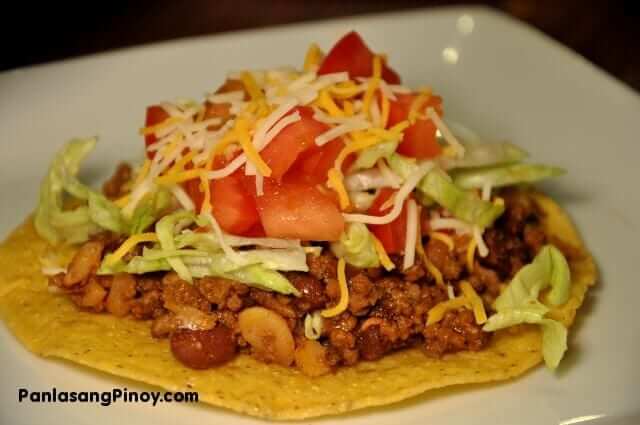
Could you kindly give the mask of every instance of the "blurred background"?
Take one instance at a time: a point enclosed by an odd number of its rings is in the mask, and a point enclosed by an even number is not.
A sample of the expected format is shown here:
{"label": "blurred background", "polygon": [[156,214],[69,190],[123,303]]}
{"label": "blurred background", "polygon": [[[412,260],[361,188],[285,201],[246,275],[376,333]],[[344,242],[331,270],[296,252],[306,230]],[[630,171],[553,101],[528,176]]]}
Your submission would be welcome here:
{"label": "blurred background", "polygon": [[236,30],[372,13],[380,13],[418,8],[466,4],[481,4],[500,10],[532,25],[574,50],[640,92],[640,56],[638,46],[640,39],[640,0],[611,1],[603,0],[507,0],[485,1],[407,0],[386,1],[378,0],[323,0],[313,1],[291,0],[159,0],[115,1],[74,3],[68,2],[56,2],[12,4],[10,14],[5,10],[0,30],[5,48],[0,58],[0,70],[4,70],[157,41]]}

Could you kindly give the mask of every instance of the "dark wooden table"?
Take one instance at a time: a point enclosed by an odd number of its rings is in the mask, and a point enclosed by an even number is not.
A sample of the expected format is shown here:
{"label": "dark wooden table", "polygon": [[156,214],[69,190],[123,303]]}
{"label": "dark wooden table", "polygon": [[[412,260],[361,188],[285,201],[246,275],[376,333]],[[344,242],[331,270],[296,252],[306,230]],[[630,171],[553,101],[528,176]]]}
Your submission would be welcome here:
{"label": "dark wooden table", "polygon": [[10,13],[3,13],[3,23],[0,29],[5,47],[0,60],[0,70],[72,57],[123,47],[182,37],[242,29],[368,13],[457,4],[484,4],[499,9],[533,25],[571,48],[637,90],[640,90],[640,55],[636,44],[640,41],[640,2],[636,0],[617,1],[595,0],[506,0],[485,1],[403,0],[392,1],[368,0],[364,1],[326,0],[313,1],[291,0],[262,1],[258,0],[135,0],[129,1],[84,2],[81,6],[64,2],[47,2],[43,5],[25,1]]}

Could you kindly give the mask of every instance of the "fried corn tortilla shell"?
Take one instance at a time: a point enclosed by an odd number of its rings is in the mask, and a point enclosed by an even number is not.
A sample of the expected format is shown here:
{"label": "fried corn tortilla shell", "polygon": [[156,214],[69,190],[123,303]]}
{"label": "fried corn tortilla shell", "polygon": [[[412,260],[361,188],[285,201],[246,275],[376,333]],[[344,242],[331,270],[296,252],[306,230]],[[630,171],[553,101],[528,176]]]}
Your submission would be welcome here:
{"label": "fried corn tortilla shell", "polygon": [[[0,315],[13,334],[32,352],[47,357],[58,357],[106,372],[151,384],[173,391],[185,390],[198,392],[200,401],[254,416],[273,419],[296,419],[335,414],[398,402],[432,389],[455,385],[505,380],[522,374],[542,361],[540,330],[534,326],[521,326],[499,332],[488,347],[480,352],[461,352],[438,359],[427,358],[419,349],[406,350],[387,356],[377,362],[360,362],[354,367],[341,368],[334,374],[313,378],[304,375],[295,369],[264,364],[244,354],[220,368],[201,371],[186,368],[173,358],[167,340],[156,340],[151,337],[148,322],[117,318],[106,314],[95,314],[78,311],[67,297],[47,291],[47,279],[41,273],[40,257],[53,250],[37,236],[29,219],[0,246]],[[594,264],[568,217],[558,205],[544,195],[532,193],[546,214],[545,224],[548,234],[560,239],[551,241],[570,251],[569,260],[573,280],[570,300],[552,312],[551,316],[567,326],[571,325],[589,287],[594,284],[597,272]],[[70,258],[71,252],[55,248],[61,256]]]}

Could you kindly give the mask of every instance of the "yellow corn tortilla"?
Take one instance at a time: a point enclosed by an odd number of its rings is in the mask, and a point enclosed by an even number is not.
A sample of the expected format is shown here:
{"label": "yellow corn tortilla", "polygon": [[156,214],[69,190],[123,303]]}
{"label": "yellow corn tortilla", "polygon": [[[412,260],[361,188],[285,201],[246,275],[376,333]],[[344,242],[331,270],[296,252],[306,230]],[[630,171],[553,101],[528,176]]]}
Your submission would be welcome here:
{"label": "yellow corn tortilla", "polygon": [[[65,295],[55,294],[47,290],[47,280],[41,273],[41,266],[37,259],[54,250],[37,236],[30,218],[0,246],[0,315],[11,331],[31,352],[47,357],[58,357],[116,375],[155,385],[173,391],[198,391],[200,401],[254,416],[273,419],[299,419],[340,413],[397,402],[436,388],[460,384],[468,384],[504,380],[518,376],[541,362],[541,335],[537,326],[521,326],[499,332],[482,352],[464,352],[445,356],[441,359],[429,359],[418,349],[401,351],[375,362],[362,362],[353,367],[341,368],[334,374],[313,378],[304,375],[295,369],[263,364],[244,354],[223,367],[204,371],[187,369],[173,358],[167,340],[156,340],[151,337],[148,322],[117,318],[110,315],[79,312]],[[573,280],[570,300],[563,306],[553,311],[552,316],[568,326],[572,324],[576,311],[582,303],[589,286],[594,285],[597,272],[594,264],[568,217],[559,206],[546,196],[533,193],[546,215],[544,224],[549,234],[560,238],[559,242],[573,247],[574,254],[569,260]],[[72,251],[56,249],[63,256],[70,257]]]}

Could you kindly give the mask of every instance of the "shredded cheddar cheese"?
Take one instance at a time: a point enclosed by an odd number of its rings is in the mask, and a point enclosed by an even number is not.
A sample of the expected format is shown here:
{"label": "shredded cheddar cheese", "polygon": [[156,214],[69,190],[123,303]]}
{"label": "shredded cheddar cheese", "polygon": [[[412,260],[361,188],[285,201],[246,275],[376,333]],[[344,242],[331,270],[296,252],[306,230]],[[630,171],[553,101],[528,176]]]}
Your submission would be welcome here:
{"label": "shredded cheddar cheese", "polygon": [[204,174],[200,174],[200,187],[204,195],[201,208],[201,213],[209,214],[212,210],[211,201],[211,195],[209,182]]}
{"label": "shredded cheddar cheese", "polygon": [[250,72],[244,72],[241,73],[240,77],[247,92],[252,100],[262,100],[263,96],[262,90],[258,86],[253,76]]}
{"label": "shredded cheddar cheese", "polygon": [[371,236],[373,240],[374,246],[380,262],[385,269],[385,270],[390,271],[394,269],[395,267],[394,263],[392,262],[382,244],[378,238],[371,232]]}
{"label": "shredded cheddar cheese", "polygon": [[137,186],[145,179],[149,172],[151,165],[151,161],[148,159],[146,159],[143,164],[133,184],[133,188]]}
{"label": "shredded cheddar cheese", "polygon": [[170,117],[157,124],[146,127],[140,128],[139,134],[144,136],[154,134],[160,130],[176,124],[182,121],[182,119],[178,117]]}
{"label": "shredded cheddar cheese", "polygon": [[190,180],[194,179],[199,178],[203,170],[197,169],[190,170],[173,174],[170,174],[158,177],[155,179],[155,183],[163,186],[181,183]]}
{"label": "shredded cheddar cheese", "polygon": [[477,244],[476,240],[472,238],[469,243],[467,249],[466,258],[468,271],[472,273],[474,266],[474,256],[477,245]]}
{"label": "shredded cheddar cheese", "polygon": [[381,92],[382,99],[381,100],[381,128],[386,128],[388,124],[390,112],[390,102],[388,98],[384,93],[385,92]]}
{"label": "shredded cheddar cheese", "polygon": [[346,310],[348,306],[349,302],[349,295],[345,271],[346,265],[345,260],[341,257],[338,262],[337,268],[337,272],[340,291],[340,297],[339,302],[335,306],[321,311],[322,317],[329,318],[334,317],[340,314]]}
{"label": "shredded cheddar cheese", "polygon": [[468,281],[462,281],[460,284],[460,288],[465,296],[469,302],[473,310],[476,323],[480,325],[485,323],[487,320],[487,316],[482,299],[480,297]]}
{"label": "shredded cheddar cheese", "polygon": [[271,170],[259,154],[252,143],[249,135],[248,124],[246,120],[240,117],[236,122],[236,126],[235,128],[241,146],[247,158],[263,176],[268,177],[271,175]]}
{"label": "shredded cheddar cheese", "polygon": [[318,106],[325,110],[330,116],[335,117],[341,117],[346,114],[338,107],[329,94],[327,90],[322,90],[317,100]]}
{"label": "shredded cheddar cheese", "polygon": [[192,150],[175,163],[166,173],[167,175],[176,174],[185,171],[184,168],[188,162],[192,160],[195,156],[197,152]]}
{"label": "shredded cheddar cheese", "polygon": [[442,232],[430,232],[429,235],[432,238],[440,241],[444,243],[447,247],[449,251],[453,251],[455,247],[455,244],[452,238],[448,235]]}
{"label": "shredded cheddar cheese", "polygon": [[130,251],[136,246],[141,243],[146,242],[156,242],[158,241],[157,237],[155,233],[143,233],[130,236],[120,247],[105,259],[105,265],[112,266],[120,260]]}
{"label": "shredded cheddar cheese", "polygon": [[408,116],[409,122],[414,123],[420,116],[420,112],[427,103],[431,96],[430,91],[425,90],[417,96],[414,99],[411,104],[410,109]]}
{"label": "shredded cheddar cheese", "polygon": [[319,66],[323,59],[324,55],[321,49],[316,43],[311,43],[306,53],[303,67],[304,71],[309,72],[314,71]]}
{"label": "shredded cheddar cheese", "polygon": [[441,302],[437,304],[428,311],[427,326],[437,323],[442,320],[442,319],[447,312],[450,311],[459,309],[463,307],[468,307],[469,303],[465,296],[458,296],[458,297]]}
{"label": "shredded cheddar cheese", "polygon": [[379,87],[381,78],[382,70],[382,59],[380,55],[375,55],[373,59],[373,74],[369,81],[368,85],[363,98],[363,109],[367,117],[371,120],[370,106],[374,96],[376,89]]}

